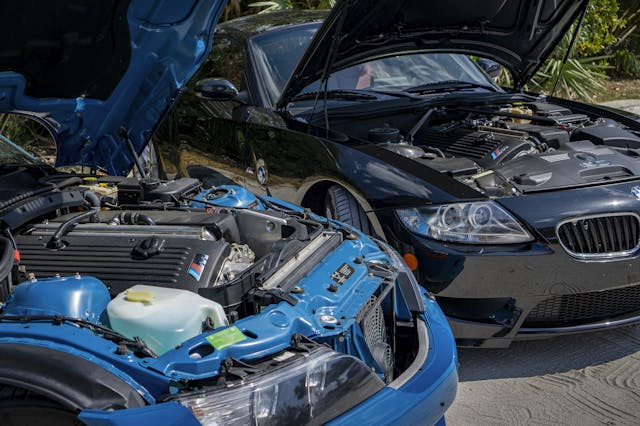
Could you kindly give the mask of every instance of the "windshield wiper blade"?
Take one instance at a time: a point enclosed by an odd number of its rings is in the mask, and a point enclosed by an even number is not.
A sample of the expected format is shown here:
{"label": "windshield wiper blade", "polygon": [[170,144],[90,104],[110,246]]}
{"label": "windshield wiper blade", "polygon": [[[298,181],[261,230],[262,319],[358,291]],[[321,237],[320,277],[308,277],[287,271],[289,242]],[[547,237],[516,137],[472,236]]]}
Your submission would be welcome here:
{"label": "windshield wiper blade", "polygon": [[444,81],[434,82],[424,84],[406,89],[405,92],[412,93],[436,92],[443,91],[454,91],[467,88],[483,88],[493,92],[497,92],[496,88],[491,85],[459,80],[448,80]]}
{"label": "windshield wiper blade", "polygon": [[374,100],[378,99],[376,96],[362,92],[363,91],[342,89],[340,90],[331,90],[326,92],[318,91],[306,92],[298,95],[292,98],[291,102],[307,100],[315,100],[317,97],[319,100],[328,99],[361,100]]}

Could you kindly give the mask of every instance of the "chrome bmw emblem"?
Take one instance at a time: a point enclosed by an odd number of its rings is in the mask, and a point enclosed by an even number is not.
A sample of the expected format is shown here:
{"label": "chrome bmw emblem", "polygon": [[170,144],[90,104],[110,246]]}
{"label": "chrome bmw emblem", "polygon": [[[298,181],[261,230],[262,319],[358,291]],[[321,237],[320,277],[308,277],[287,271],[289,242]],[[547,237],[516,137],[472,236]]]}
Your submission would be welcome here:
{"label": "chrome bmw emblem", "polygon": [[640,200],[640,186],[636,186],[632,188],[631,187],[631,192],[634,197],[638,200]]}

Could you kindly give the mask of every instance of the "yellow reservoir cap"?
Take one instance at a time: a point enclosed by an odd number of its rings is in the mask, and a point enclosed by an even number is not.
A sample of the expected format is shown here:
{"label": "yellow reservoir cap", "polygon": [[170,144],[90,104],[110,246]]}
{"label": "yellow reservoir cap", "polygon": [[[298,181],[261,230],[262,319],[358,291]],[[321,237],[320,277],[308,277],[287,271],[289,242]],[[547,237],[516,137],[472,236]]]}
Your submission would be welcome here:
{"label": "yellow reservoir cap", "polygon": [[153,302],[154,296],[151,291],[137,290],[127,290],[125,294],[125,300],[132,302],[149,303]]}

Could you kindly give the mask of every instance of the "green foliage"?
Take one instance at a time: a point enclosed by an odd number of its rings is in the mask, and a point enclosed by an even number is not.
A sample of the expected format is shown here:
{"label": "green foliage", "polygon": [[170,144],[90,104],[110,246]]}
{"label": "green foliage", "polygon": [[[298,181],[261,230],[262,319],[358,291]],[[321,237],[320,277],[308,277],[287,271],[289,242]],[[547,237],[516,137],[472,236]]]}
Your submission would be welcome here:
{"label": "green foliage", "polygon": [[620,20],[625,25],[619,25],[614,28],[614,32],[617,40],[609,49],[612,56],[611,62],[614,68],[614,75],[635,78],[640,78],[640,0],[627,0],[625,6],[621,10]]}
{"label": "green foliage", "polygon": [[572,32],[566,35],[558,47],[530,83],[529,87],[535,91],[550,92],[559,73],[556,95],[588,101],[592,101],[597,93],[604,89],[603,82],[612,74],[631,76],[639,76],[640,66],[637,53],[624,48],[633,37],[637,29],[637,21],[640,16],[638,12],[639,0],[626,0],[626,3],[636,3],[635,9],[621,8],[618,0],[592,0],[579,35],[571,58],[563,69],[562,61],[568,48]]}
{"label": "green foliage", "polygon": [[560,97],[573,98],[589,101],[593,100],[593,96],[604,88],[603,82],[607,77],[605,72],[609,67],[606,63],[607,56],[574,59],[569,59],[564,69],[562,66],[562,60],[554,59],[548,60],[535,77],[531,80],[529,87],[535,91],[548,93],[552,91],[557,76],[560,74],[555,95]]}
{"label": "green foliage", "polygon": [[266,13],[283,10],[304,9],[326,9],[331,8],[335,4],[336,0],[305,0],[301,1],[289,0],[271,0],[267,1],[261,1],[248,4],[249,8],[260,8],[259,13]]}
{"label": "green foliage", "polygon": [[626,26],[625,21],[618,16],[619,10],[618,0],[591,0],[589,4],[589,8],[580,33],[577,45],[576,54],[580,57],[586,57],[603,54],[611,46],[618,41],[616,31]]}
{"label": "green foliage", "polygon": [[289,10],[293,9],[292,1],[288,0],[273,0],[271,1],[262,1],[251,3],[247,6],[254,8],[258,8],[262,9],[257,13],[267,13],[277,11],[285,10]]}

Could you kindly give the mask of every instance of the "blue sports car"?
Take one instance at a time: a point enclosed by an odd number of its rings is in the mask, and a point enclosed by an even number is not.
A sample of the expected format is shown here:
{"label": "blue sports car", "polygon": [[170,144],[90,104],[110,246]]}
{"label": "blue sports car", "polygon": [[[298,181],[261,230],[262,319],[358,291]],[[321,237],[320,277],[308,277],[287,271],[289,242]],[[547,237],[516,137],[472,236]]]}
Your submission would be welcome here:
{"label": "blue sports car", "polygon": [[56,141],[56,168],[41,162],[3,135],[0,144],[0,424],[173,425],[259,424],[441,424],[457,390],[457,357],[453,338],[444,315],[394,250],[352,228],[271,197],[258,197],[237,185],[208,186],[198,179],[177,176],[168,182],[154,178],[146,150],[154,131],[207,55],[224,0],[100,0],[24,2],[1,6],[7,20],[0,46],[0,112],[32,120]]}

